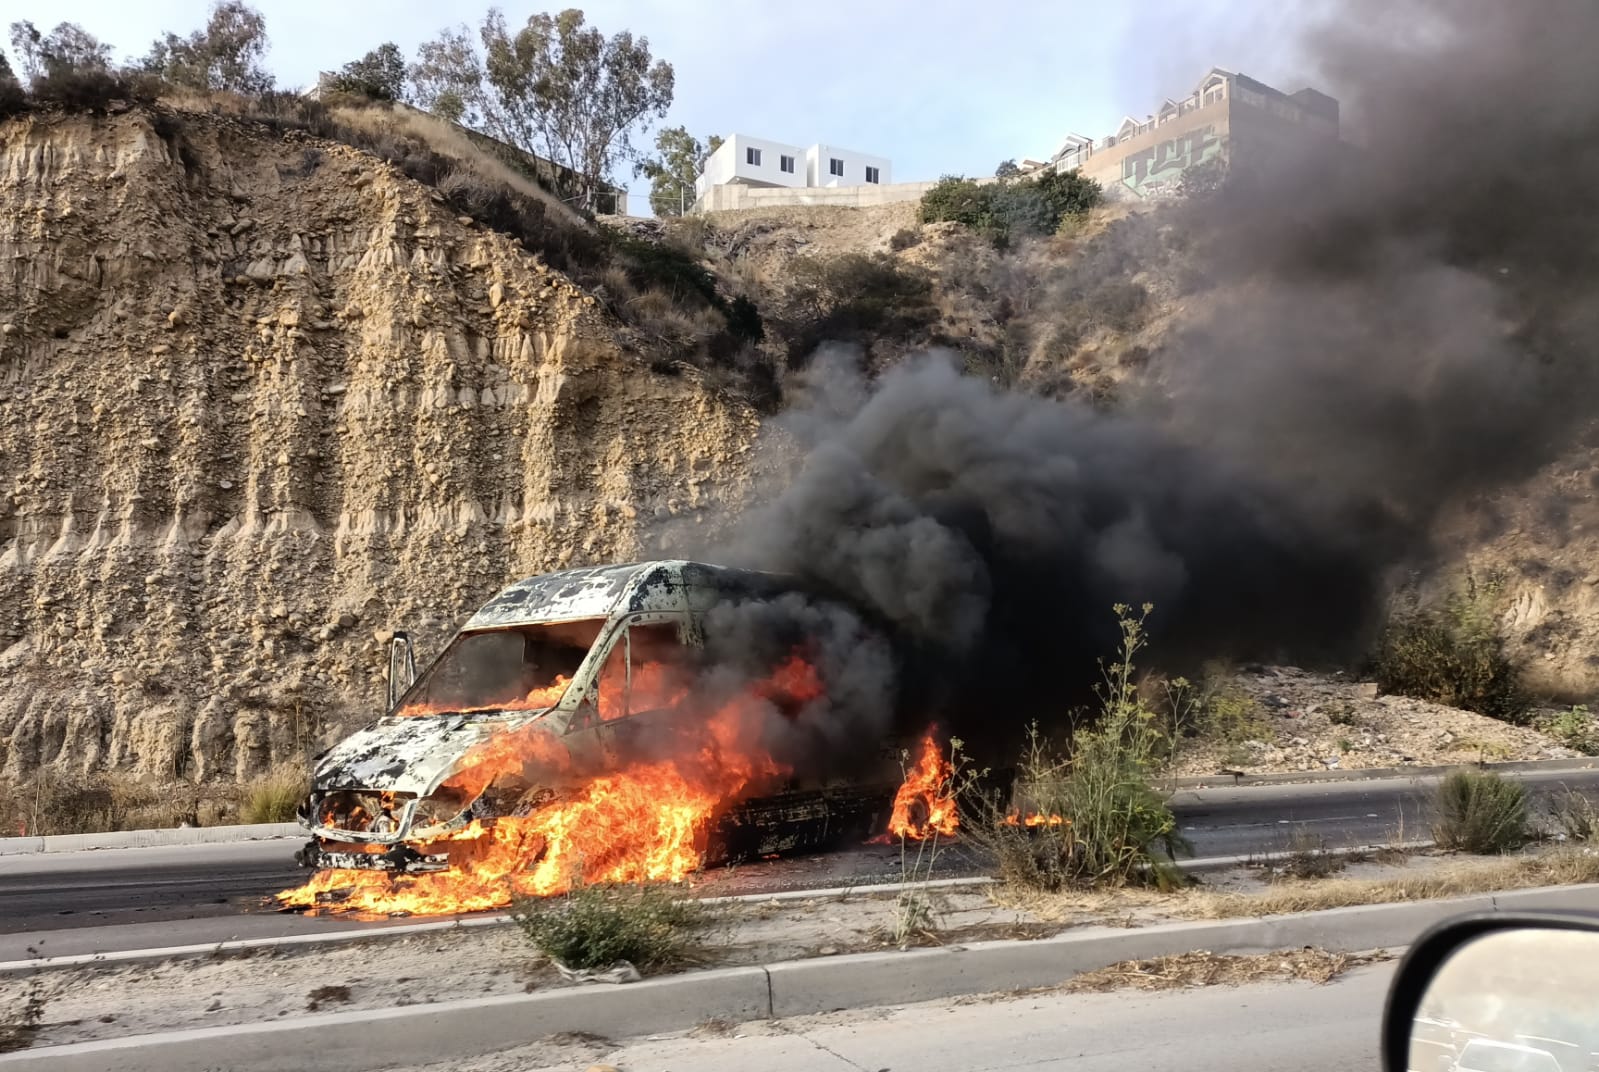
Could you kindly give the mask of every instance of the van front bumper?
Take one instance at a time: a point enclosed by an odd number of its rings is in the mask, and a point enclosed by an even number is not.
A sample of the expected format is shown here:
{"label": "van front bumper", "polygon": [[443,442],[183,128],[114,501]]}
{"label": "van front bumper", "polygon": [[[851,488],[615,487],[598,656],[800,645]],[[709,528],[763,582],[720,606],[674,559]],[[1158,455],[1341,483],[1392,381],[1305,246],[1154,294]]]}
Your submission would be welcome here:
{"label": "van front bumper", "polygon": [[398,873],[427,873],[449,870],[448,854],[427,855],[406,844],[397,844],[380,852],[364,851],[364,847],[331,842],[325,843],[314,837],[295,853],[295,861],[299,866],[319,870],[333,869],[375,871]]}

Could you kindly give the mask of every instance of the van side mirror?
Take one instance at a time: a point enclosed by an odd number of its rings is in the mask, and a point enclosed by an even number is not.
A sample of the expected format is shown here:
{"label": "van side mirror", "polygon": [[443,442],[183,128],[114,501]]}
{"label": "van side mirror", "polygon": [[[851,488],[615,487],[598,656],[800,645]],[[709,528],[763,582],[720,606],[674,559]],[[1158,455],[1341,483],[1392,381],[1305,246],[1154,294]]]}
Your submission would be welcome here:
{"label": "van side mirror", "polygon": [[[1415,942],[1397,969],[1384,1014],[1381,1041],[1384,1072],[1434,1072],[1450,1061],[1457,1072],[1571,1072],[1582,1067],[1593,1047],[1591,996],[1599,986],[1599,913],[1573,912],[1487,913],[1456,918],[1431,929]],[[1454,1050],[1452,1058],[1437,1055],[1441,1045]],[[1449,1025],[1447,1044],[1438,1031],[1440,1023]]]}
{"label": "van side mirror", "polygon": [[416,669],[412,645],[408,633],[396,630],[391,641],[389,655],[388,690],[386,710],[392,711],[401,697],[414,683],[416,676]]}

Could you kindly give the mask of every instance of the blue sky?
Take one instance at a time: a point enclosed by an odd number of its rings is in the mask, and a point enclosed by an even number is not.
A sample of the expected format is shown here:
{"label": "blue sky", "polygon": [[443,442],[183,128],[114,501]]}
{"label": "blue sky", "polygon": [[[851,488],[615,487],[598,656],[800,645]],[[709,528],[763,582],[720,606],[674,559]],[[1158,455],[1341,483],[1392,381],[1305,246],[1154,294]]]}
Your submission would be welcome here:
{"label": "blue sky", "polygon": [[[1095,137],[1111,132],[1123,114],[1148,114],[1165,95],[1185,94],[1211,65],[1239,69],[1291,91],[1314,75],[1299,68],[1291,47],[1292,26],[1310,4],[1277,0],[1055,0],[808,0],[795,4],[750,0],[589,0],[577,4],[606,34],[625,28],[648,38],[655,55],[674,64],[678,91],[666,124],[684,124],[698,136],[737,132],[802,144],[820,141],[891,158],[896,181],[931,179],[945,173],[989,174],[1001,159],[1049,154],[1069,130]],[[394,40],[408,54],[445,24],[479,21],[489,3],[355,2],[336,0],[256,0],[274,43],[267,62],[283,85],[309,85],[319,69],[333,69],[385,40]],[[187,33],[204,23],[210,0],[11,0],[6,19],[29,18],[45,29],[64,19],[78,22],[126,56],[142,53],[161,30]],[[499,5],[513,25],[559,4],[507,0]],[[629,171],[623,178],[636,191],[647,187]]]}

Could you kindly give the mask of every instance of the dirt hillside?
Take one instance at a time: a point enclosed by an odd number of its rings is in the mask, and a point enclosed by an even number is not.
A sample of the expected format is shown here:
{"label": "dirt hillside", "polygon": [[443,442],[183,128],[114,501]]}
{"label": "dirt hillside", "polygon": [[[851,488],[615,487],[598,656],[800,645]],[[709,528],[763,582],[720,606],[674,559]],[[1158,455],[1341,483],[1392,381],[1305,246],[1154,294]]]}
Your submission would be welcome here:
{"label": "dirt hillside", "polygon": [[515,244],[452,213],[437,194],[356,150],[221,117],[188,116],[176,135],[137,110],[116,116],[16,119],[0,133],[0,439],[0,775],[120,768],[157,777],[242,778],[301,751],[341,719],[374,712],[381,689],[381,639],[396,625],[414,630],[426,655],[471,608],[510,578],[560,567],[635,555],[652,524],[714,525],[744,494],[755,415],[684,375],[652,374],[624,350],[593,299]]}
{"label": "dirt hillside", "polygon": [[[102,118],[33,116],[0,127],[0,388],[0,778],[117,769],[157,779],[237,780],[298,757],[379,706],[387,631],[412,629],[425,658],[472,608],[510,578],[651,552],[666,534],[692,548],[755,492],[757,411],[662,354],[660,341],[617,318],[626,277],[587,292],[514,240],[456,213],[440,194],[361,150],[236,118],[133,111]],[[727,360],[768,372],[767,404],[779,409],[819,337],[859,342],[879,368],[932,345],[958,351],[971,371],[1004,385],[1113,407],[1123,392],[1147,386],[1172,327],[1209,300],[1156,212],[1106,208],[1079,229],[1005,250],[954,224],[918,225],[914,203],[867,209],[805,208],[624,224],[635,236],[691,253],[726,295],[752,299],[766,322],[764,342]],[[1445,576],[1468,562],[1495,577],[1506,631],[1538,686],[1576,702],[1599,688],[1599,569],[1593,565],[1599,506],[1595,460],[1585,454],[1550,468],[1535,483],[1449,519]],[[1345,707],[1308,693],[1249,732],[1193,763],[1294,768],[1554,755],[1549,738],[1388,701]]]}

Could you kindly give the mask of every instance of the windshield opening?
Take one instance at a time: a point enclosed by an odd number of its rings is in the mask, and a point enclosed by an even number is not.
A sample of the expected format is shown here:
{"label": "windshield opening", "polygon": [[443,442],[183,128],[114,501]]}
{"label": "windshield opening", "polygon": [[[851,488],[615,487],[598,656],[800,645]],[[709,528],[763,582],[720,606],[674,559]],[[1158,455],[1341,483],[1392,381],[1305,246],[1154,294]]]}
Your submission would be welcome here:
{"label": "windshield opening", "polygon": [[458,637],[403,698],[396,713],[408,717],[489,710],[541,710],[557,704],[603,627],[605,619],[587,619],[560,623],[528,625],[508,629],[471,633]]}

